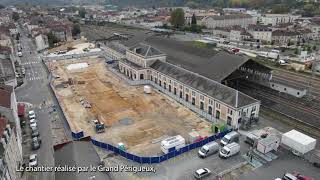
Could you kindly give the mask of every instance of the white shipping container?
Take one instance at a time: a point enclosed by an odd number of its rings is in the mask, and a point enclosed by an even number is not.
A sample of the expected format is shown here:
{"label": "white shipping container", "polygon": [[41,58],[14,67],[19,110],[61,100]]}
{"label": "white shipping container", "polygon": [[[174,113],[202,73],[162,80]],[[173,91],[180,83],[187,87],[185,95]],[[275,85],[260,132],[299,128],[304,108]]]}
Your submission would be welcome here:
{"label": "white shipping container", "polygon": [[283,134],[281,140],[283,145],[287,146],[293,150],[293,152],[301,155],[306,153],[314,149],[316,145],[316,139],[310,137],[302,133],[295,130],[292,130],[288,132]]}

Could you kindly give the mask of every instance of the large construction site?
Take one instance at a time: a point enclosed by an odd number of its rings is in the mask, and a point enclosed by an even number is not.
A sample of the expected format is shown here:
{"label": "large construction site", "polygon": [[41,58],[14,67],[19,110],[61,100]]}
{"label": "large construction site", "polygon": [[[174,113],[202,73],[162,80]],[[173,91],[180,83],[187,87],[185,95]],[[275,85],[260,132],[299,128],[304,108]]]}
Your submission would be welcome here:
{"label": "large construction site", "polygon": [[[57,97],[64,112],[69,125],[73,132],[83,131],[86,136],[90,136],[102,142],[105,142],[117,146],[119,142],[124,144],[127,151],[134,154],[146,156],[158,155],[161,153],[160,146],[160,141],[170,136],[180,135],[187,139],[190,132],[197,131],[202,138],[211,134],[211,124],[207,121],[201,118],[196,114],[178,103],[155,90],[150,94],[145,94],[142,86],[130,86],[109,71],[103,58],[93,57],[89,58],[87,57],[82,59],[51,62],[47,65],[52,71],[55,77],[52,83]],[[93,120],[97,120],[105,125],[105,131],[97,134]],[[69,68],[80,64],[86,64],[86,66],[79,68]]]}

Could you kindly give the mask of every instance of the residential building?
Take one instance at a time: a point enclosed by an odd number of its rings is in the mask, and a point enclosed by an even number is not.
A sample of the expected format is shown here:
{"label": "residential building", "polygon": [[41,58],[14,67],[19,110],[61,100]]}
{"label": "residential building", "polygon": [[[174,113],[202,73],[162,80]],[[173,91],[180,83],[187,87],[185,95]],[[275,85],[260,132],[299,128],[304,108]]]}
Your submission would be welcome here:
{"label": "residential building", "polygon": [[218,36],[220,37],[229,39],[230,37],[231,28],[229,27],[217,27],[213,28],[212,32],[214,36]]}
{"label": "residential building", "polygon": [[236,30],[231,30],[230,35],[230,41],[251,41],[253,38],[253,36],[244,29],[234,29]]}
{"label": "residential building", "polygon": [[8,33],[4,30],[0,28],[0,46],[11,47],[12,43],[11,44],[11,39],[9,33]]}
{"label": "residential building", "polygon": [[272,39],[272,29],[267,25],[249,25],[247,31],[252,35],[253,39],[260,42],[271,43]]}
{"label": "residential building", "polygon": [[255,20],[254,19],[251,15],[243,14],[233,14],[229,15],[213,16],[204,17],[206,18],[202,19],[202,24],[209,28],[213,29],[217,27],[225,27],[236,26],[246,27],[251,24],[256,24]]}
{"label": "residential building", "polygon": [[47,35],[41,34],[40,34],[35,37],[35,41],[37,49],[37,51],[42,51],[48,48],[49,48],[48,38]]}
{"label": "residential building", "polygon": [[[160,91],[168,95],[198,113],[210,120],[215,121],[222,121],[235,128],[239,128],[242,117],[258,117],[259,112],[260,102],[236,90],[226,86],[218,82],[168,62],[167,61],[167,56],[159,50],[150,46],[150,45],[140,43],[126,50],[126,58],[119,61],[119,71],[129,79],[134,82],[140,82],[143,84],[150,84]],[[218,54],[216,58],[219,59],[224,55]],[[225,58],[229,58],[226,54]],[[217,77],[215,78],[219,79],[222,77]]]}
{"label": "residential building", "polygon": [[50,28],[52,33],[53,33],[53,35],[59,39],[59,41],[65,42],[66,41],[71,41],[72,39],[72,37],[71,26],[67,25],[60,24],[58,25],[50,25],[49,28]]}
{"label": "residential building", "polygon": [[20,150],[16,147],[19,147],[19,143],[18,143],[14,126],[10,125],[9,121],[3,116],[0,115],[0,134],[2,138],[1,137],[0,148],[0,179],[3,180],[20,180],[21,178],[21,173],[17,172],[17,168],[21,166],[23,162],[22,159],[22,155]]}
{"label": "residential building", "polygon": [[297,19],[301,17],[301,15],[284,14],[264,14],[261,18],[261,20],[262,24],[266,25],[270,25],[275,26],[279,24],[290,23],[294,22]]}
{"label": "residential building", "polygon": [[290,43],[294,44],[300,41],[301,35],[302,34],[297,31],[291,30],[292,31],[277,30],[272,32],[272,41],[277,44],[284,45],[288,45]]}
{"label": "residential building", "polygon": [[14,124],[15,128],[17,143],[18,145],[14,147],[20,152],[20,157],[18,157],[16,158],[22,159],[22,136],[21,131],[20,120],[17,113],[17,105],[16,96],[14,90],[15,89],[11,86],[0,84],[0,112],[2,116],[6,117],[7,120]]}
{"label": "residential building", "polygon": [[222,10],[226,13],[241,13],[246,12],[246,9],[244,8],[223,8]]}
{"label": "residential building", "polygon": [[315,40],[320,39],[320,18],[314,18],[310,20],[312,21],[311,22],[308,27],[309,27],[309,28],[312,32],[312,38]]}
{"label": "residential building", "polygon": [[195,15],[197,22],[198,25],[201,25],[201,20],[206,17],[211,16],[217,15],[217,13],[210,11],[199,11],[201,12],[186,13],[185,16],[185,24],[190,25],[191,25],[193,14]]}
{"label": "residential building", "polygon": [[4,46],[0,46],[0,84],[3,84],[15,87],[17,86],[17,82],[15,74],[14,64],[13,63],[10,55],[12,50],[10,47]]}

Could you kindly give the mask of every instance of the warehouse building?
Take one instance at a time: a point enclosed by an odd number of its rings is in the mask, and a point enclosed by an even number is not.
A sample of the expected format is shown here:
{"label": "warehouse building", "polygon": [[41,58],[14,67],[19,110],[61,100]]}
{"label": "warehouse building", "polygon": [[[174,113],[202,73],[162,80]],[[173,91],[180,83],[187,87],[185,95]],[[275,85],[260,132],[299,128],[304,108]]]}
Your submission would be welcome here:
{"label": "warehouse building", "polygon": [[[235,128],[239,127],[242,118],[257,118],[259,114],[260,101],[227,86],[221,83],[225,81],[227,77],[237,71],[241,71],[240,68],[250,60],[243,58],[244,57],[235,56],[222,52],[217,53],[209,59],[198,57],[196,67],[192,63],[196,61],[191,57],[192,61],[188,61],[188,58],[176,58],[172,56],[174,54],[167,55],[163,53],[158,49],[148,44],[140,43],[126,50],[126,58],[119,61],[119,71],[132,81],[141,82],[141,84],[149,84],[160,91],[166,94],[207,119],[213,122],[222,121]],[[179,52],[174,53],[179,56]],[[263,76],[267,76],[265,73]]]}

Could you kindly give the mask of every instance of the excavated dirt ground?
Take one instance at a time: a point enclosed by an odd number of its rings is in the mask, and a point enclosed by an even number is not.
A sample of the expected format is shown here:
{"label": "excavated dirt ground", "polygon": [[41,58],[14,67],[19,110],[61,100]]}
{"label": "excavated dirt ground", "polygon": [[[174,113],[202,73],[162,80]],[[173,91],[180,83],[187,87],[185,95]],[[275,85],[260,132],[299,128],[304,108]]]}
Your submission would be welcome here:
{"label": "excavated dirt ground", "polygon": [[[152,94],[144,94],[143,87],[131,86],[122,81],[106,68],[104,60],[97,58],[87,58],[80,60],[67,60],[54,62],[49,65],[55,75],[61,76],[53,81],[55,91],[64,111],[70,127],[74,131],[84,131],[86,136],[91,136],[99,140],[116,146],[120,142],[124,143],[128,151],[135,154],[144,155],[157,155],[161,154],[160,145],[161,140],[167,137],[180,134],[188,141],[188,133],[194,130],[199,132],[201,136],[206,136],[210,135],[210,123],[199,117],[194,113],[163,94],[153,91]],[[107,127],[104,133],[95,134],[93,119],[97,119],[103,122]],[[66,67],[68,64],[87,62],[89,67],[82,69],[68,71]],[[80,102],[81,98],[91,104],[92,108],[85,108]],[[73,85],[63,86],[63,83],[68,81],[69,77],[74,81]],[[83,80],[84,84],[76,83]]]}

